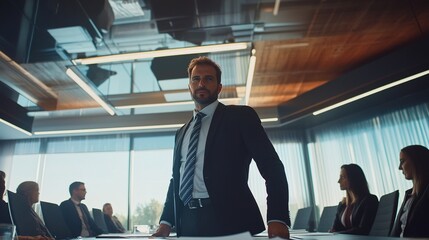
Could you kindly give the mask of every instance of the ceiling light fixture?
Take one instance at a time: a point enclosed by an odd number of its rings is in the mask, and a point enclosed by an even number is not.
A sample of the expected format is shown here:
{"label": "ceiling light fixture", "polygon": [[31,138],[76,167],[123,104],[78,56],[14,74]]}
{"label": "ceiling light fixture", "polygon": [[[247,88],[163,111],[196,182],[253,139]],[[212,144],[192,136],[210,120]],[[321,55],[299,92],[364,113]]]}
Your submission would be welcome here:
{"label": "ceiling light fixture", "polygon": [[71,61],[76,65],[84,65],[93,64],[108,63],[124,61],[130,61],[134,60],[151,58],[183,55],[204,53],[211,52],[209,53],[218,52],[231,51],[244,50],[250,47],[250,43],[246,42],[238,43],[220,44],[201,46],[181,48],[169,49],[150,51],[141,52],[110,55],[77,59]]}
{"label": "ceiling light fixture", "polygon": [[[121,106],[117,106],[114,108],[119,109],[123,109],[140,108],[157,107],[161,107],[176,106],[181,105],[194,104],[194,102],[192,101],[182,101],[178,102],[173,102],[163,103],[145,104],[127,105]],[[233,104],[241,100],[241,98],[225,98],[223,99],[217,99],[221,102],[225,104]]]}
{"label": "ceiling light fixture", "polygon": [[429,74],[429,70],[424,71],[405,78],[396,81],[377,88],[364,93],[348,99],[332,105],[330,106],[317,111],[313,112],[313,115],[317,115],[331,110],[347,104],[366,97],[382,91],[396,86],[416,79],[418,78]]}
{"label": "ceiling light fixture", "polygon": [[278,13],[280,5],[280,0],[276,0],[274,6],[273,11],[273,15],[276,16],[278,15]]}
{"label": "ceiling light fixture", "polygon": [[181,127],[184,124],[167,124],[165,125],[158,125],[140,126],[118,127],[103,128],[83,129],[58,130],[48,131],[36,131],[35,130],[34,135],[47,135],[68,134],[90,133],[110,132],[127,131],[146,130],[167,129],[172,129]]}
{"label": "ceiling light fixture", "polygon": [[252,86],[253,78],[255,69],[256,61],[256,55],[255,57],[256,50],[254,49],[252,49],[252,55],[250,58],[248,71],[246,84],[245,93],[245,104],[248,105]]}
{"label": "ceiling light fixture", "polygon": [[[69,134],[92,133],[112,132],[127,131],[149,130],[170,129],[176,129],[183,126],[183,122],[179,124],[172,124],[158,125],[140,126],[118,127],[103,128],[81,129],[58,130],[48,131],[36,131],[35,130],[34,135],[48,135]],[[278,118],[268,118],[264,119],[261,119],[261,122],[271,122],[278,121]]]}
{"label": "ceiling light fixture", "polygon": [[272,117],[274,118],[265,118],[261,119],[261,121],[262,123],[267,122],[274,122],[278,121],[278,118],[276,117]]}
{"label": "ceiling light fixture", "polygon": [[32,133],[25,130],[5,120],[1,118],[0,117],[0,122],[9,126],[10,127],[11,127],[29,136],[32,136]]}
{"label": "ceiling light fixture", "polygon": [[88,94],[99,104],[111,115],[115,115],[115,112],[112,107],[103,100],[100,96],[102,94],[97,94],[95,89],[91,87],[87,81],[83,80],[83,77],[81,77],[71,68],[66,69],[66,74],[74,81]]}

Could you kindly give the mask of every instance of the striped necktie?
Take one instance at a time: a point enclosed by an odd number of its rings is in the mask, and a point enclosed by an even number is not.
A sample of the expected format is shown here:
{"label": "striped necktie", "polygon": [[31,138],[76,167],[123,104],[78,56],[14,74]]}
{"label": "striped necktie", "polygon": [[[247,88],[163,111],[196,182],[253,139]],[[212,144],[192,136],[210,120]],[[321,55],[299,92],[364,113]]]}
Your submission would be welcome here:
{"label": "striped necktie", "polygon": [[191,134],[188,147],[188,151],[186,159],[185,168],[183,172],[182,180],[180,186],[179,195],[185,206],[192,199],[193,185],[194,174],[196,161],[196,156],[198,144],[199,135],[201,127],[201,119],[206,115],[200,111],[195,117],[195,123],[193,128]]}

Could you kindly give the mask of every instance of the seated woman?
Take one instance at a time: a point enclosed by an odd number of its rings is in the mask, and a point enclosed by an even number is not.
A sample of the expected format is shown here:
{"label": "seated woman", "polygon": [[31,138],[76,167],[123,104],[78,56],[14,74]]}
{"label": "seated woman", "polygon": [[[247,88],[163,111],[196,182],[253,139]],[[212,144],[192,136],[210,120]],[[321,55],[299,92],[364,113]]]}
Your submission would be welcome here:
{"label": "seated woman", "polygon": [[361,168],[355,164],[350,164],[341,166],[340,177],[338,181],[340,185],[340,189],[346,191],[346,197],[339,203],[333,226],[330,232],[361,235],[368,235],[374,221],[378,206],[378,198],[374,195],[370,194],[366,178]]}
{"label": "seated woman", "polygon": [[122,225],[121,223],[116,216],[113,216],[113,209],[110,203],[106,203],[103,205],[103,209],[104,217],[109,233],[125,233],[126,230],[125,229]]}
{"label": "seated woman", "polygon": [[411,145],[404,148],[400,151],[400,159],[399,170],[401,170],[404,175],[405,179],[412,181],[413,187],[405,192],[405,196],[390,236],[403,237],[429,237],[429,149],[423,146],[417,145]]}
{"label": "seated woman", "polygon": [[21,196],[28,204],[29,209],[28,210],[29,215],[28,218],[33,218],[35,222],[35,227],[34,231],[38,233],[33,236],[20,236],[20,239],[54,239],[46,227],[43,222],[37,214],[33,209],[32,206],[39,201],[39,187],[37,183],[31,181],[27,181],[22,183],[17,187],[16,194]]}

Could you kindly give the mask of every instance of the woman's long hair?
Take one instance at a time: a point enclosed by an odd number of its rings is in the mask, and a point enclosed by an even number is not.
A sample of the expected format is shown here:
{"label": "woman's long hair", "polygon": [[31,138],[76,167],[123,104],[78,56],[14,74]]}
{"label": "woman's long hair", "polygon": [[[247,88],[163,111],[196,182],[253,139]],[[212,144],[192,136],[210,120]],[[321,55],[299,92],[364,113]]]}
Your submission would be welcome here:
{"label": "woman's long hair", "polygon": [[405,154],[412,163],[413,173],[413,184],[414,192],[419,193],[423,191],[425,187],[429,184],[429,149],[423,146],[419,145],[412,145],[404,147],[401,151],[404,155]]}
{"label": "woman's long hair", "polygon": [[353,192],[353,193],[356,198],[356,199],[360,199],[364,197],[369,195],[370,193],[365,175],[361,167],[356,164],[346,164],[341,166],[341,168],[345,170],[349,184],[349,190],[347,190],[346,204],[350,204],[352,200],[351,199],[350,193],[349,191]]}

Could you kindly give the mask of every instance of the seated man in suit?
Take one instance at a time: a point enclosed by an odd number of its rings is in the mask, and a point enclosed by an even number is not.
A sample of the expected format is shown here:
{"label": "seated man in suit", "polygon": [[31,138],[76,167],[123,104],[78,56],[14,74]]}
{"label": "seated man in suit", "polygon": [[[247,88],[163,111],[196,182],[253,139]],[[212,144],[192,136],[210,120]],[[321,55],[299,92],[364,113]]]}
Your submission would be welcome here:
{"label": "seated man in suit", "polygon": [[85,199],[86,191],[85,186],[83,182],[73,182],[69,187],[69,191],[71,198],[62,202],[60,205],[65,221],[69,228],[71,232],[73,237],[91,237],[96,236],[102,233],[102,231],[96,224],[90,215],[87,206],[80,202]]}

